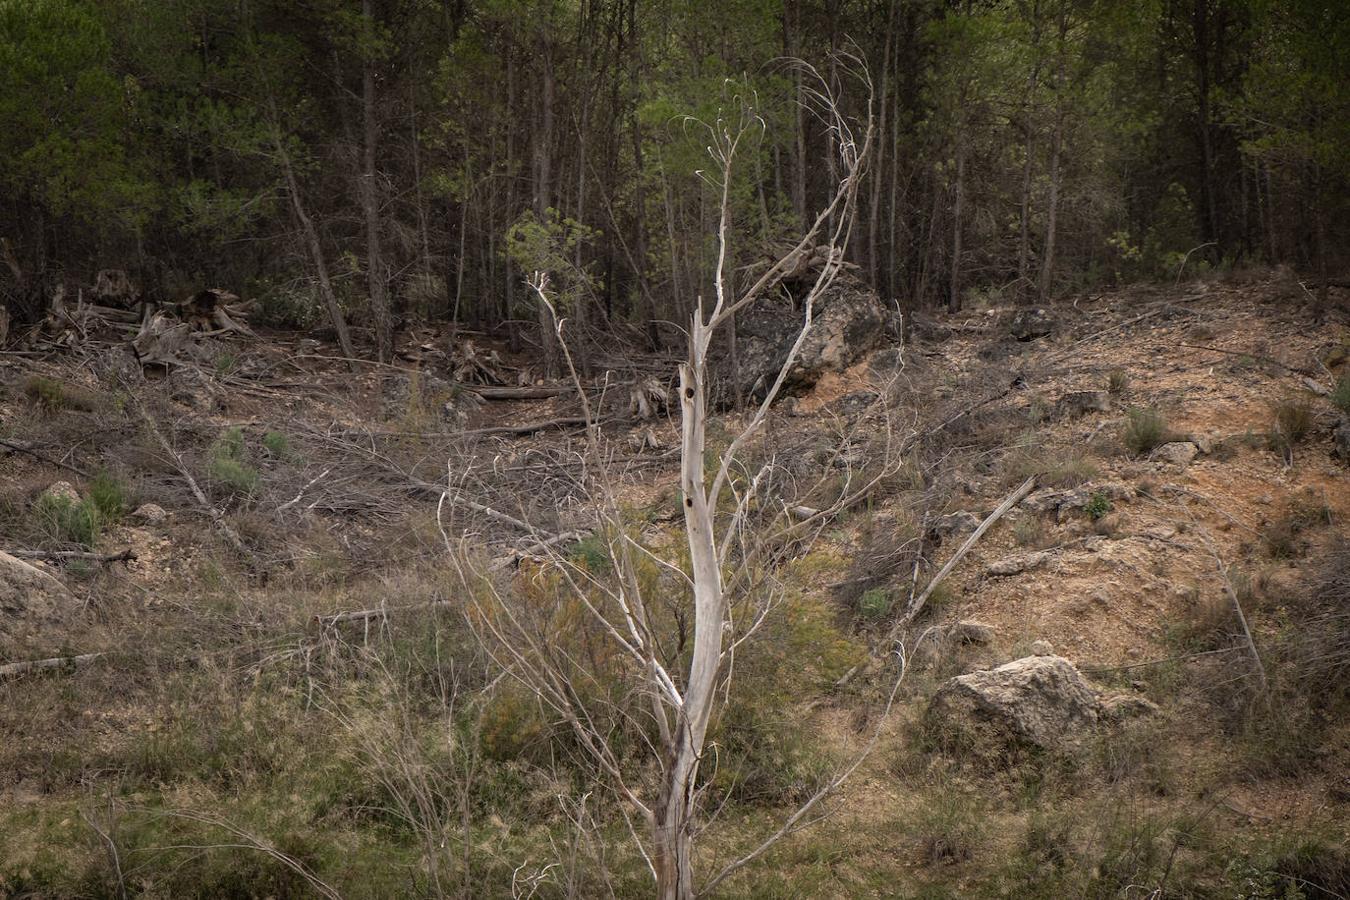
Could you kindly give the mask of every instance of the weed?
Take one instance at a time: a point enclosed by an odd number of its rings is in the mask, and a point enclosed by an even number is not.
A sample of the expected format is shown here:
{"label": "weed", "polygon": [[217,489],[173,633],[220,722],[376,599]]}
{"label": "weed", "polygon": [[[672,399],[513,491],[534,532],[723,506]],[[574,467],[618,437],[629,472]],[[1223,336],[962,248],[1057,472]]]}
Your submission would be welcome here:
{"label": "weed", "polygon": [[289,440],[285,434],[274,431],[267,431],[262,440],[263,447],[276,459],[285,459],[289,457],[291,452]]}
{"label": "weed", "polygon": [[117,521],[127,508],[127,493],[124,483],[109,473],[105,471],[98,473],[91,481],[88,488],[88,500],[97,512],[102,521],[111,523]]}
{"label": "weed", "polygon": [[67,410],[93,411],[98,405],[95,396],[82,388],[39,375],[33,375],[26,379],[23,386],[24,394],[39,407],[49,412],[56,412]]}
{"label": "weed", "polygon": [[34,508],[34,513],[40,527],[50,539],[61,542],[78,544],[90,549],[95,545],[100,531],[101,523],[98,508],[91,502],[84,500],[77,501],[67,497],[48,494],[40,498]]}
{"label": "weed", "polygon": [[258,486],[260,473],[246,461],[243,434],[241,428],[233,427],[223,432],[210,449],[208,472],[212,481],[234,494],[251,496]]}
{"label": "weed", "polygon": [[1111,395],[1119,397],[1124,395],[1127,391],[1129,387],[1129,378],[1128,373],[1123,370],[1117,369],[1111,371],[1108,376],[1108,390]]}
{"label": "weed", "polygon": [[1330,399],[1334,406],[1344,414],[1350,417],[1350,372],[1340,376],[1330,395]]}
{"label": "weed", "polygon": [[1315,424],[1315,411],[1307,399],[1300,397],[1287,397],[1272,407],[1272,423],[1267,435],[1267,442],[1270,449],[1281,453],[1288,457],[1293,447],[1303,442],[1312,431]]}
{"label": "weed", "polygon": [[1032,476],[1036,476],[1040,486],[1047,487],[1068,488],[1077,487],[1093,479],[1098,473],[1098,467],[1094,461],[1082,453],[1070,452],[1066,453],[1049,451],[1029,441],[1010,453],[1004,463],[1003,481],[1009,486],[1018,484]]}
{"label": "weed", "polygon": [[1144,455],[1172,439],[1163,414],[1152,408],[1132,408],[1127,413],[1127,420],[1122,437],[1125,446],[1137,455]]}
{"label": "weed", "polygon": [[873,621],[883,618],[890,610],[894,600],[892,592],[885,588],[873,588],[864,592],[858,600],[858,613],[865,619]]}
{"label": "weed", "polygon": [[983,838],[985,817],[980,801],[946,785],[937,785],[931,802],[921,807],[915,812],[912,824],[913,833],[917,841],[919,860],[923,865],[950,864],[971,860]]}
{"label": "weed", "polygon": [[1014,522],[1012,529],[1015,541],[1019,546],[1028,547],[1041,547],[1045,541],[1045,529],[1043,521],[1037,516],[1028,515],[1020,518]]}
{"label": "weed", "polygon": [[1101,519],[1109,513],[1113,508],[1110,498],[1104,493],[1099,491],[1092,494],[1085,507],[1085,511],[1091,521],[1095,522]]}

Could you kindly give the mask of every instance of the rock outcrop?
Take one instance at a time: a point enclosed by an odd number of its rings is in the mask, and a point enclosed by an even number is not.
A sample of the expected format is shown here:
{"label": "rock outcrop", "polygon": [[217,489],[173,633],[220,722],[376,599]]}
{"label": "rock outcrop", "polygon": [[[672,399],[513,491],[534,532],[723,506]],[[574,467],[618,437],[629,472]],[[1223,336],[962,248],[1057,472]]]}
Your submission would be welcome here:
{"label": "rock outcrop", "polygon": [[[814,305],[812,325],[784,385],[795,390],[810,387],[827,371],[842,371],[857,362],[884,338],[885,313],[876,294],[854,276],[843,270]],[[737,315],[738,366],[739,376],[737,387],[742,393],[762,396],[772,384],[788,355],[801,329],[804,313],[797,305],[765,297]],[[810,284],[804,279],[795,295],[804,296]]]}
{"label": "rock outcrop", "polygon": [[941,686],[931,701],[928,712],[930,724],[937,729],[963,733],[976,732],[981,740],[999,738],[1005,743],[1021,743],[1049,749],[1073,744],[1081,732],[1098,722],[1098,700],[1093,690],[1075,666],[1067,659],[1057,656],[1033,656],[1013,661],[993,669],[974,672],[950,679]]}
{"label": "rock outcrop", "polygon": [[1017,310],[1012,317],[1009,326],[1010,333],[1018,342],[1027,342],[1038,338],[1047,336],[1052,333],[1054,324],[1050,314],[1044,308],[1028,307]]}

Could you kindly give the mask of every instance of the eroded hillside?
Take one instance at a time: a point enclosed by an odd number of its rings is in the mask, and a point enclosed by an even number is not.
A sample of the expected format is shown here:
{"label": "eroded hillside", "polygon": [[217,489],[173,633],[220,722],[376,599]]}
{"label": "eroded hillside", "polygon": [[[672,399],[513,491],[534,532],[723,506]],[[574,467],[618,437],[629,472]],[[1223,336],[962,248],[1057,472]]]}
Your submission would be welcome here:
{"label": "eroded hillside", "polygon": [[[753,845],[881,728],[870,756],[823,809],[829,814],[723,885],[727,896],[1343,896],[1350,891],[1350,733],[1345,688],[1350,660],[1350,436],[1337,436],[1350,392],[1350,332],[1344,311],[1316,321],[1297,282],[1279,273],[1087,296],[1037,313],[1003,308],[915,322],[912,336],[778,404],[751,456],[778,463],[774,499],[812,509],[875,481],[842,515],[782,547],[776,572],[783,589],[764,628],[738,657],[709,782],[717,800],[704,844],[717,860]],[[77,349],[1,354],[0,532],[9,558],[0,574],[2,662],[61,660],[37,671],[14,667],[0,686],[0,895],[29,896],[643,896],[650,888],[616,800],[593,790],[564,729],[487,659],[465,631],[446,541],[470,540],[531,599],[546,546],[598,572],[582,406],[569,386],[533,383],[528,364],[479,335],[447,357],[443,333],[410,335],[397,366],[347,365],[330,345],[283,334],[221,337],[207,361],[147,375],[112,341],[91,334]],[[622,502],[647,545],[678,562],[678,424],[663,404],[675,359],[597,359],[585,389]],[[948,678],[1034,656],[1067,658],[1105,701],[1096,721],[1045,747],[934,728],[927,705]],[[1031,478],[1029,493],[983,532],[940,584],[929,582],[999,505]],[[907,660],[894,711],[883,719],[899,638]],[[725,410],[709,433],[724,435],[743,413]],[[893,625],[927,595],[908,628]]]}

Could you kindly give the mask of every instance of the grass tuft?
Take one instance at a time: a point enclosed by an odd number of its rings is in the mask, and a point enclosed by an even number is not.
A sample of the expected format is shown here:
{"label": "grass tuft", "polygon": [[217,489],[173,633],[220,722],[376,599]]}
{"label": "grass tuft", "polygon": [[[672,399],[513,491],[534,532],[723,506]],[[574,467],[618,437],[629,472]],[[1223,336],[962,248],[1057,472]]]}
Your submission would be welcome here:
{"label": "grass tuft", "polygon": [[1171,436],[1164,416],[1154,408],[1132,408],[1127,413],[1127,421],[1122,435],[1122,439],[1126,447],[1137,455],[1142,455],[1150,452],[1170,440]]}

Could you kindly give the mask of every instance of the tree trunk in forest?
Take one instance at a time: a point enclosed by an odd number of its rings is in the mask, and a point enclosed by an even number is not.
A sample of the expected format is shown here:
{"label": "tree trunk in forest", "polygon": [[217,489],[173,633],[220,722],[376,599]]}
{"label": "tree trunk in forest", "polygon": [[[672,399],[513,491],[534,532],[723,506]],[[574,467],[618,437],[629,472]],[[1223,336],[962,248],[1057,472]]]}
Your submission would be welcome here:
{"label": "tree trunk in forest", "polygon": [[1210,32],[1209,9],[1210,0],[1195,0],[1193,20],[1194,55],[1197,82],[1198,122],[1198,135],[1201,153],[1202,171],[1201,183],[1203,220],[1204,227],[1203,235],[1205,242],[1218,241],[1219,229],[1214,182],[1215,163],[1211,127],[1210,92]]}
{"label": "tree trunk in forest", "polygon": [[[539,127],[535,136],[534,155],[534,214],[541,227],[548,228],[552,194],[552,151],[554,120],[555,80],[553,47],[549,39],[541,36],[538,47],[540,68]],[[554,320],[546,303],[538,302],[537,307],[537,319],[540,332],[543,365],[547,377],[556,377],[561,371],[558,343]]]}
{"label": "tree trunk in forest", "polygon": [[[375,168],[378,134],[377,129],[374,60],[372,53],[368,47],[363,58],[362,74],[363,164],[359,191],[365,225],[367,258],[366,263],[367,288],[373,321],[377,357],[380,362],[388,362],[392,356],[393,342],[393,325],[389,301],[387,277],[381,251],[379,201]],[[372,37],[375,25],[373,0],[362,0],[362,16]]]}
{"label": "tree trunk in forest", "polygon": [[1030,281],[1030,234],[1031,200],[1034,166],[1036,90],[1038,86],[1041,61],[1040,54],[1040,5],[1038,0],[1031,5],[1033,65],[1028,77],[1026,101],[1023,105],[1024,150],[1025,154],[1021,193],[1019,233],[1018,275],[1022,290],[1029,293]]}
{"label": "tree trunk in forest", "polygon": [[1039,298],[1042,303],[1047,301],[1052,288],[1056,249],[1057,229],[1061,175],[1060,169],[1063,126],[1063,115],[1058,113],[1051,143],[1051,154],[1049,166],[1049,189],[1046,231],[1039,285]]}
{"label": "tree trunk in forest", "polygon": [[355,372],[355,353],[345,319],[333,288],[317,229],[305,209],[290,158],[278,129],[274,122],[272,135],[274,148],[281,166],[294,212],[301,227],[305,243],[316,269],[321,295],[344,356],[349,360],[348,365]]}
{"label": "tree trunk in forest", "polygon": [[1051,140],[1051,152],[1049,164],[1049,194],[1047,204],[1047,222],[1038,294],[1041,303],[1048,301],[1053,285],[1061,179],[1061,160],[1066,111],[1065,106],[1066,43],[1068,31],[1068,0],[1061,0],[1058,18],[1058,28],[1056,64],[1054,79],[1055,122]]}
{"label": "tree trunk in forest", "polygon": [[956,153],[956,172],[955,195],[953,210],[953,228],[950,276],[949,311],[955,313],[961,308],[962,245],[962,222],[964,199],[964,183],[966,163],[966,138],[963,130],[958,130]]}
{"label": "tree trunk in forest", "polygon": [[[881,291],[881,269],[879,249],[880,210],[886,160],[886,144],[883,140],[878,146],[870,188],[868,208],[868,246],[867,263],[873,288]],[[883,136],[886,132],[889,110],[889,97],[891,74],[891,60],[898,5],[897,0],[890,0],[883,52],[880,87],[880,109],[878,131]],[[890,297],[888,293],[883,299],[889,302]]]}

